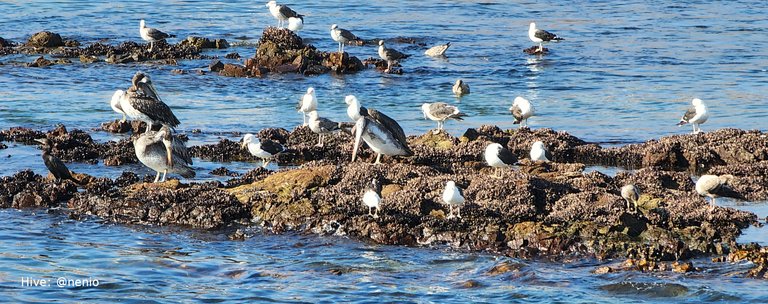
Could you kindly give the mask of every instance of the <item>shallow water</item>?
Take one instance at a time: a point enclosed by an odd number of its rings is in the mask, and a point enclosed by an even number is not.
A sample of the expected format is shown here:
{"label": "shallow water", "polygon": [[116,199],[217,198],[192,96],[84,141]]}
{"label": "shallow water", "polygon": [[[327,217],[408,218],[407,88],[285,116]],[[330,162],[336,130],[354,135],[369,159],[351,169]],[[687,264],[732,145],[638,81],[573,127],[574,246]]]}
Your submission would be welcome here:
{"label": "shallow water", "polygon": [[[150,73],[161,95],[183,122],[179,129],[191,136],[191,144],[215,143],[222,131],[256,132],[267,127],[295,128],[302,120],[293,107],[308,86],[316,87],[322,116],[345,121],[343,96],[354,93],[366,107],[375,107],[398,119],[408,134],[422,134],[436,125],[423,119],[418,106],[424,102],[443,101],[457,104],[471,116],[463,122],[449,122],[445,127],[454,135],[486,123],[513,128],[507,108],[518,94],[533,101],[538,115],[529,121],[532,127],[564,130],[588,141],[611,145],[632,143],[691,130],[674,126],[694,96],[705,100],[713,116],[701,127],[706,131],[725,127],[766,130],[768,75],[768,1],[730,2],[689,1],[677,2],[613,1],[574,3],[568,1],[511,3],[507,1],[449,1],[369,1],[365,4],[331,0],[291,6],[308,17],[301,36],[322,50],[334,50],[337,44],[328,38],[328,27],[334,22],[364,38],[413,37],[429,46],[452,41],[446,60],[423,57],[424,46],[400,44],[389,45],[414,56],[403,62],[405,75],[386,75],[374,70],[343,76],[274,75],[261,79],[238,79],[196,74],[194,70],[207,69],[208,61],[180,61],[178,67],[145,63],[124,65],[92,64],[84,67],[75,59],[73,64],[40,69],[16,67],[13,62],[31,62],[35,56],[0,56],[0,118],[0,128],[23,126],[47,130],[59,123],[90,131],[97,140],[113,140],[121,137],[93,130],[102,122],[119,118],[107,104],[113,90],[125,88],[136,69]],[[181,301],[195,297],[212,302],[222,299],[291,302],[378,302],[382,300],[424,302],[512,302],[519,301],[616,302],[672,301],[677,302],[766,302],[765,283],[729,276],[747,265],[714,264],[709,272],[684,275],[628,273],[600,275],[588,274],[596,265],[589,261],[564,265],[542,262],[517,261],[481,254],[458,253],[449,250],[376,246],[336,237],[289,235],[275,236],[252,230],[254,237],[242,242],[227,241],[224,234],[161,228],[114,226],[95,219],[74,222],[63,215],[31,211],[0,210],[0,298],[2,302],[72,300]],[[237,46],[227,50],[210,50],[207,56],[238,52],[244,57],[252,56],[263,27],[276,23],[261,4],[250,1],[175,1],[163,6],[151,1],[104,3],[59,1],[2,1],[0,11],[13,11],[0,20],[1,37],[20,42],[39,30],[51,30],[89,44],[106,38],[109,44],[138,39],[138,19],[180,37],[195,35],[226,39]],[[8,175],[27,167],[44,174],[37,148],[8,143],[9,148],[0,150],[0,175]],[[54,278],[74,275],[100,279],[101,286],[93,288],[20,288],[21,276]],[[548,45],[552,53],[542,58],[524,54],[521,50],[533,44],[527,38],[527,25],[531,21],[566,38],[562,43]],[[70,168],[98,176],[116,177],[123,169],[152,174],[141,166],[108,167],[74,163]],[[211,180],[210,170],[223,166],[240,173],[259,163],[215,163],[196,160],[197,180]],[[722,200],[718,203],[755,212],[763,219],[768,215],[768,202],[738,202]],[[490,276],[487,271],[502,260],[524,265],[519,273]],[[451,95],[451,84],[460,77],[472,87],[472,93],[459,101]],[[749,228],[741,240],[768,243],[766,229]],[[375,46],[345,48],[359,58],[377,57]],[[619,168],[589,168],[613,176]],[[460,288],[468,280],[479,281],[480,288]],[[171,74],[172,68],[192,71],[182,75]],[[187,132],[199,128],[200,135]]]}

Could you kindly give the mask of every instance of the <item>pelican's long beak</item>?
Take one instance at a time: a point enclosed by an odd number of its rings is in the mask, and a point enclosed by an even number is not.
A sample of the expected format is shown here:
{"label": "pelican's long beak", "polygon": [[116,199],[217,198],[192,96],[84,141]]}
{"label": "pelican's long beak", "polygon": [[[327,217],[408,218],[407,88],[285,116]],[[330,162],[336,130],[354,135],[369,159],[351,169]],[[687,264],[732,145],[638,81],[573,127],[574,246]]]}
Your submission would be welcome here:
{"label": "pelican's long beak", "polygon": [[33,140],[41,144],[45,144],[45,139],[41,138],[37,139],[35,139]]}
{"label": "pelican's long beak", "polygon": [[362,118],[358,119],[354,127],[353,126],[355,133],[355,141],[353,149],[352,161],[353,163],[356,159],[356,155],[359,148],[360,143],[362,139],[362,134],[364,130],[367,125],[367,119],[364,117],[360,117]]}
{"label": "pelican's long beak", "polygon": [[163,140],[163,143],[166,149],[167,163],[168,161],[169,167],[173,167],[174,165],[172,151],[172,145],[171,141],[167,140]]}

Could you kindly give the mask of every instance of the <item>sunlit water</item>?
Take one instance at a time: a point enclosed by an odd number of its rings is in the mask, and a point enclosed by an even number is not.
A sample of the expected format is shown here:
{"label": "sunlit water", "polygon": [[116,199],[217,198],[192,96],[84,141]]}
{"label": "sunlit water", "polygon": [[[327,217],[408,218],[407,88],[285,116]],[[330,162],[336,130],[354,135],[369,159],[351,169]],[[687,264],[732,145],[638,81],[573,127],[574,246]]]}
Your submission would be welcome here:
{"label": "sunlit water", "polygon": [[[271,126],[292,129],[302,120],[293,107],[309,85],[317,90],[321,116],[346,121],[343,96],[354,93],[364,105],[382,110],[399,121],[408,134],[422,134],[436,125],[424,119],[418,108],[423,102],[444,101],[458,105],[471,116],[463,122],[448,122],[446,128],[455,135],[486,123],[513,128],[508,110],[514,96],[521,95],[533,101],[537,112],[529,125],[567,131],[587,141],[615,145],[689,132],[689,127],[674,126],[694,96],[706,101],[713,116],[701,127],[706,131],[723,127],[766,130],[768,75],[768,2],[678,2],[608,1],[577,3],[566,1],[521,3],[461,1],[328,1],[292,4],[293,8],[307,16],[303,39],[323,50],[337,48],[327,33],[332,22],[366,39],[411,37],[430,46],[452,41],[446,60],[422,56],[426,47],[393,43],[389,46],[414,55],[403,63],[404,75],[386,75],[374,70],[343,76],[272,75],[261,79],[237,79],[194,73],[207,68],[209,61],[179,61],[178,67],[145,63],[121,65],[75,63],[40,69],[18,67],[16,63],[32,61],[36,56],[19,55],[0,58],[0,128],[23,126],[47,130],[59,123],[91,132],[98,141],[114,140],[122,137],[97,131],[99,123],[119,118],[107,104],[113,90],[125,88],[137,69],[150,73],[162,96],[183,123],[178,130],[190,134],[192,144],[215,143],[222,131],[254,132]],[[371,245],[338,237],[264,234],[254,229],[246,242],[228,241],[224,232],[204,232],[170,228],[129,227],[102,223],[99,219],[69,220],[64,212],[0,210],[0,302],[72,300],[89,301],[215,301],[224,300],[297,302],[496,302],[535,301],[588,302],[701,301],[765,302],[768,298],[764,282],[731,276],[749,265],[710,264],[705,259],[695,262],[711,271],[684,275],[629,273],[597,275],[589,273],[599,264],[589,261],[567,264],[510,260],[489,255],[456,252],[442,248],[408,248]],[[277,24],[261,3],[250,1],[129,1],[106,3],[66,1],[2,1],[0,25],[0,37],[19,42],[40,30],[51,30],[87,44],[108,38],[107,44],[138,39],[138,20],[144,17],[149,25],[185,38],[188,34],[227,39],[236,46],[204,53],[221,56],[234,51],[247,58],[255,53],[255,43],[265,26]],[[0,175],[9,175],[25,167],[44,174],[37,148],[6,142],[9,148],[0,150]],[[542,58],[523,54],[522,49],[533,45],[527,38],[528,22],[533,21],[567,39],[561,43],[548,45],[552,53]],[[21,287],[21,277],[56,279],[61,276],[99,279],[99,287]],[[116,177],[122,171],[152,174],[140,165],[112,167],[74,163],[69,168],[98,176]],[[222,165],[236,172],[245,172],[259,163],[213,163],[196,159],[197,180],[222,179],[208,173]],[[722,204],[768,216],[768,202],[718,201]],[[470,84],[473,93],[458,101],[451,95],[450,87],[458,77]],[[487,271],[502,261],[523,264],[521,271],[494,276]],[[749,228],[741,240],[768,245],[766,229]],[[375,46],[345,48],[359,58],[377,57]],[[589,167],[613,176],[620,168]],[[188,74],[171,74],[171,69],[185,69]],[[479,286],[463,288],[470,279]],[[198,128],[201,134],[186,132]]]}

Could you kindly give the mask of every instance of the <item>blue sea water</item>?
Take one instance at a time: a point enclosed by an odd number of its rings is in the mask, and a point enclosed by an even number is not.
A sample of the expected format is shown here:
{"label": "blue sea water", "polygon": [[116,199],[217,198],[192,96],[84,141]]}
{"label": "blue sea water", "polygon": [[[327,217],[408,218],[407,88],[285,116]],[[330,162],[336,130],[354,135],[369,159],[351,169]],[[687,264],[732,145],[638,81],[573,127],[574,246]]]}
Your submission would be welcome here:
{"label": "blue sea water", "polygon": [[[100,124],[120,117],[107,105],[113,91],[125,88],[137,69],[150,73],[162,96],[183,123],[178,130],[189,133],[192,144],[214,143],[225,131],[255,132],[266,127],[295,128],[302,120],[293,107],[309,85],[316,89],[322,116],[345,121],[343,96],[354,93],[365,106],[377,108],[398,119],[408,134],[422,134],[436,125],[423,118],[418,107],[425,102],[443,101],[457,105],[471,116],[463,122],[449,122],[445,128],[454,135],[486,123],[513,128],[508,110],[514,96],[524,96],[533,102],[538,115],[529,121],[531,127],[566,131],[590,142],[615,146],[691,131],[674,125],[695,96],[704,100],[713,114],[703,129],[733,128],[766,130],[768,79],[768,1],[529,1],[331,1],[291,2],[290,6],[306,16],[302,38],[322,50],[336,50],[328,33],[333,22],[365,39],[408,37],[426,45],[390,43],[392,47],[414,56],[402,62],[404,75],[387,75],[371,69],[353,75],[335,76],[270,75],[264,78],[228,78],[194,73],[207,68],[209,60],[179,61],[177,66],[143,63],[122,65],[73,63],[40,69],[18,67],[37,56],[15,55],[0,58],[0,129],[19,126],[48,130],[60,123],[91,132],[97,140],[114,140],[123,136],[96,131]],[[444,248],[409,248],[372,245],[339,237],[267,234],[254,228],[245,242],[232,242],[222,233],[168,228],[119,226],[93,219],[69,220],[64,212],[0,210],[0,302],[98,301],[153,302],[217,302],[223,300],[270,302],[642,302],[767,302],[767,283],[737,276],[748,264],[712,264],[705,260],[695,261],[711,271],[686,275],[630,273],[596,275],[589,272],[601,263],[586,260],[565,264],[538,261],[521,261],[479,253],[463,253]],[[228,39],[234,46],[226,50],[209,50],[204,54],[221,56],[232,51],[249,58],[264,27],[277,24],[261,2],[247,1],[89,1],[0,1],[0,37],[21,42],[37,31],[49,30],[84,43],[138,41],[138,19],[182,38],[191,35]],[[44,174],[37,148],[8,142],[9,149],[0,150],[0,175],[9,175],[27,167]],[[543,57],[526,55],[521,50],[533,45],[526,36],[530,21],[567,39],[549,46],[551,53]],[[96,278],[100,286],[70,288],[21,286],[22,277],[55,279],[59,277]],[[140,166],[110,167],[74,163],[71,169],[111,178],[126,170],[152,174]],[[206,172],[221,165],[242,173],[257,163],[217,163],[195,160],[199,180],[215,178]],[[768,202],[735,202],[723,203],[768,217]],[[451,84],[460,77],[471,86],[473,93],[457,101],[451,94]],[[428,46],[452,42],[446,59],[435,59],[422,55]],[[499,263],[521,264],[520,271],[492,276],[488,271]],[[742,240],[768,243],[766,229],[750,228]],[[375,46],[345,48],[359,58],[377,57]],[[174,69],[190,71],[181,75],[170,72]],[[606,173],[617,168],[592,168]]]}

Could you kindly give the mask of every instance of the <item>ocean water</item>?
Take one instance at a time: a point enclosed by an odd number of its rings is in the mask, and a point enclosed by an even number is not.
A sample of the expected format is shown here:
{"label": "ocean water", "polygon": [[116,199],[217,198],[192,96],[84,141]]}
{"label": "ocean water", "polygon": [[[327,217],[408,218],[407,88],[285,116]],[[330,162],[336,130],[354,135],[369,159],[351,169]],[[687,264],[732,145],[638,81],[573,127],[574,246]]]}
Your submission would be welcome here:
{"label": "ocean water", "polygon": [[[328,33],[333,22],[365,39],[408,37],[427,46],[392,43],[388,46],[414,56],[402,62],[404,75],[386,75],[372,69],[351,75],[275,75],[252,79],[199,75],[194,71],[207,68],[209,60],[179,61],[177,66],[142,63],[122,65],[72,63],[39,69],[17,66],[37,56],[15,55],[0,58],[0,129],[19,125],[47,131],[60,123],[90,132],[98,140],[112,140],[124,137],[97,131],[100,123],[120,118],[107,104],[114,90],[126,88],[137,69],[150,74],[162,96],[182,122],[178,130],[189,133],[192,144],[213,143],[230,131],[255,132],[268,127],[295,128],[302,120],[293,108],[308,86],[316,88],[321,116],[345,121],[344,95],[355,94],[365,106],[376,108],[398,119],[407,134],[421,134],[436,126],[422,117],[419,107],[424,102],[444,101],[457,105],[470,116],[463,122],[447,122],[446,129],[454,135],[486,123],[513,128],[508,109],[515,96],[524,96],[533,102],[537,115],[529,120],[530,127],[560,129],[597,144],[620,145],[691,131],[674,126],[695,96],[704,100],[713,114],[702,130],[733,128],[766,130],[768,79],[768,1],[713,2],[709,1],[529,1],[330,1],[288,4],[306,17],[302,38],[324,51],[337,49]],[[268,234],[253,228],[245,242],[228,241],[224,233],[167,228],[112,225],[96,219],[69,220],[64,212],[0,210],[0,302],[100,301],[151,302],[217,302],[223,300],[271,302],[613,302],[767,302],[766,282],[738,278],[748,264],[711,264],[705,259],[694,261],[710,270],[688,275],[629,273],[596,275],[589,272],[603,262],[581,261],[565,264],[542,261],[521,261],[479,253],[456,252],[447,248],[414,248],[379,246],[340,237]],[[204,54],[221,56],[235,51],[245,58],[255,54],[255,45],[264,27],[277,24],[262,3],[250,1],[89,2],[73,1],[1,1],[0,11],[7,12],[0,22],[0,37],[21,42],[37,31],[49,30],[84,43],[138,41],[138,19],[181,38],[192,35],[227,39],[234,46],[226,50],[208,50]],[[8,142],[9,149],[0,150],[0,176],[26,168],[45,173],[37,148]],[[549,46],[551,53],[542,57],[526,55],[521,50],[533,45],[526,36],[530,21],[567,39]],[[24,279],[86,278],[99,280],[99,287],[22,287]],[[116,177],[124,170],[153,174],[139,165],[112,167],[74,163],[69,168],[98,176]],[[257,162],[215,163],[195,159],[199,180],[211,179],[210,170],[222,166],[242,173],[254,167]],[[768,202],[740,202],[721,200],[723,204],[768,216]],[[428,46],[452,42],[447,58],[435,59],[422,55]],[[460,77],[470,85],[473,93],[459,100],[451,95],[451,84]],[[742,240],[768,244],[766,229],[749,228]],[[377,57],[376,46],[346,47],[347,52],[360,58]],[[488,271],[499,262],[519,265],[521,270],[496,276]],[[619,168],[589,168],[613,175]],[[179,75],[170,72],[175,68],[189,72]]]}

